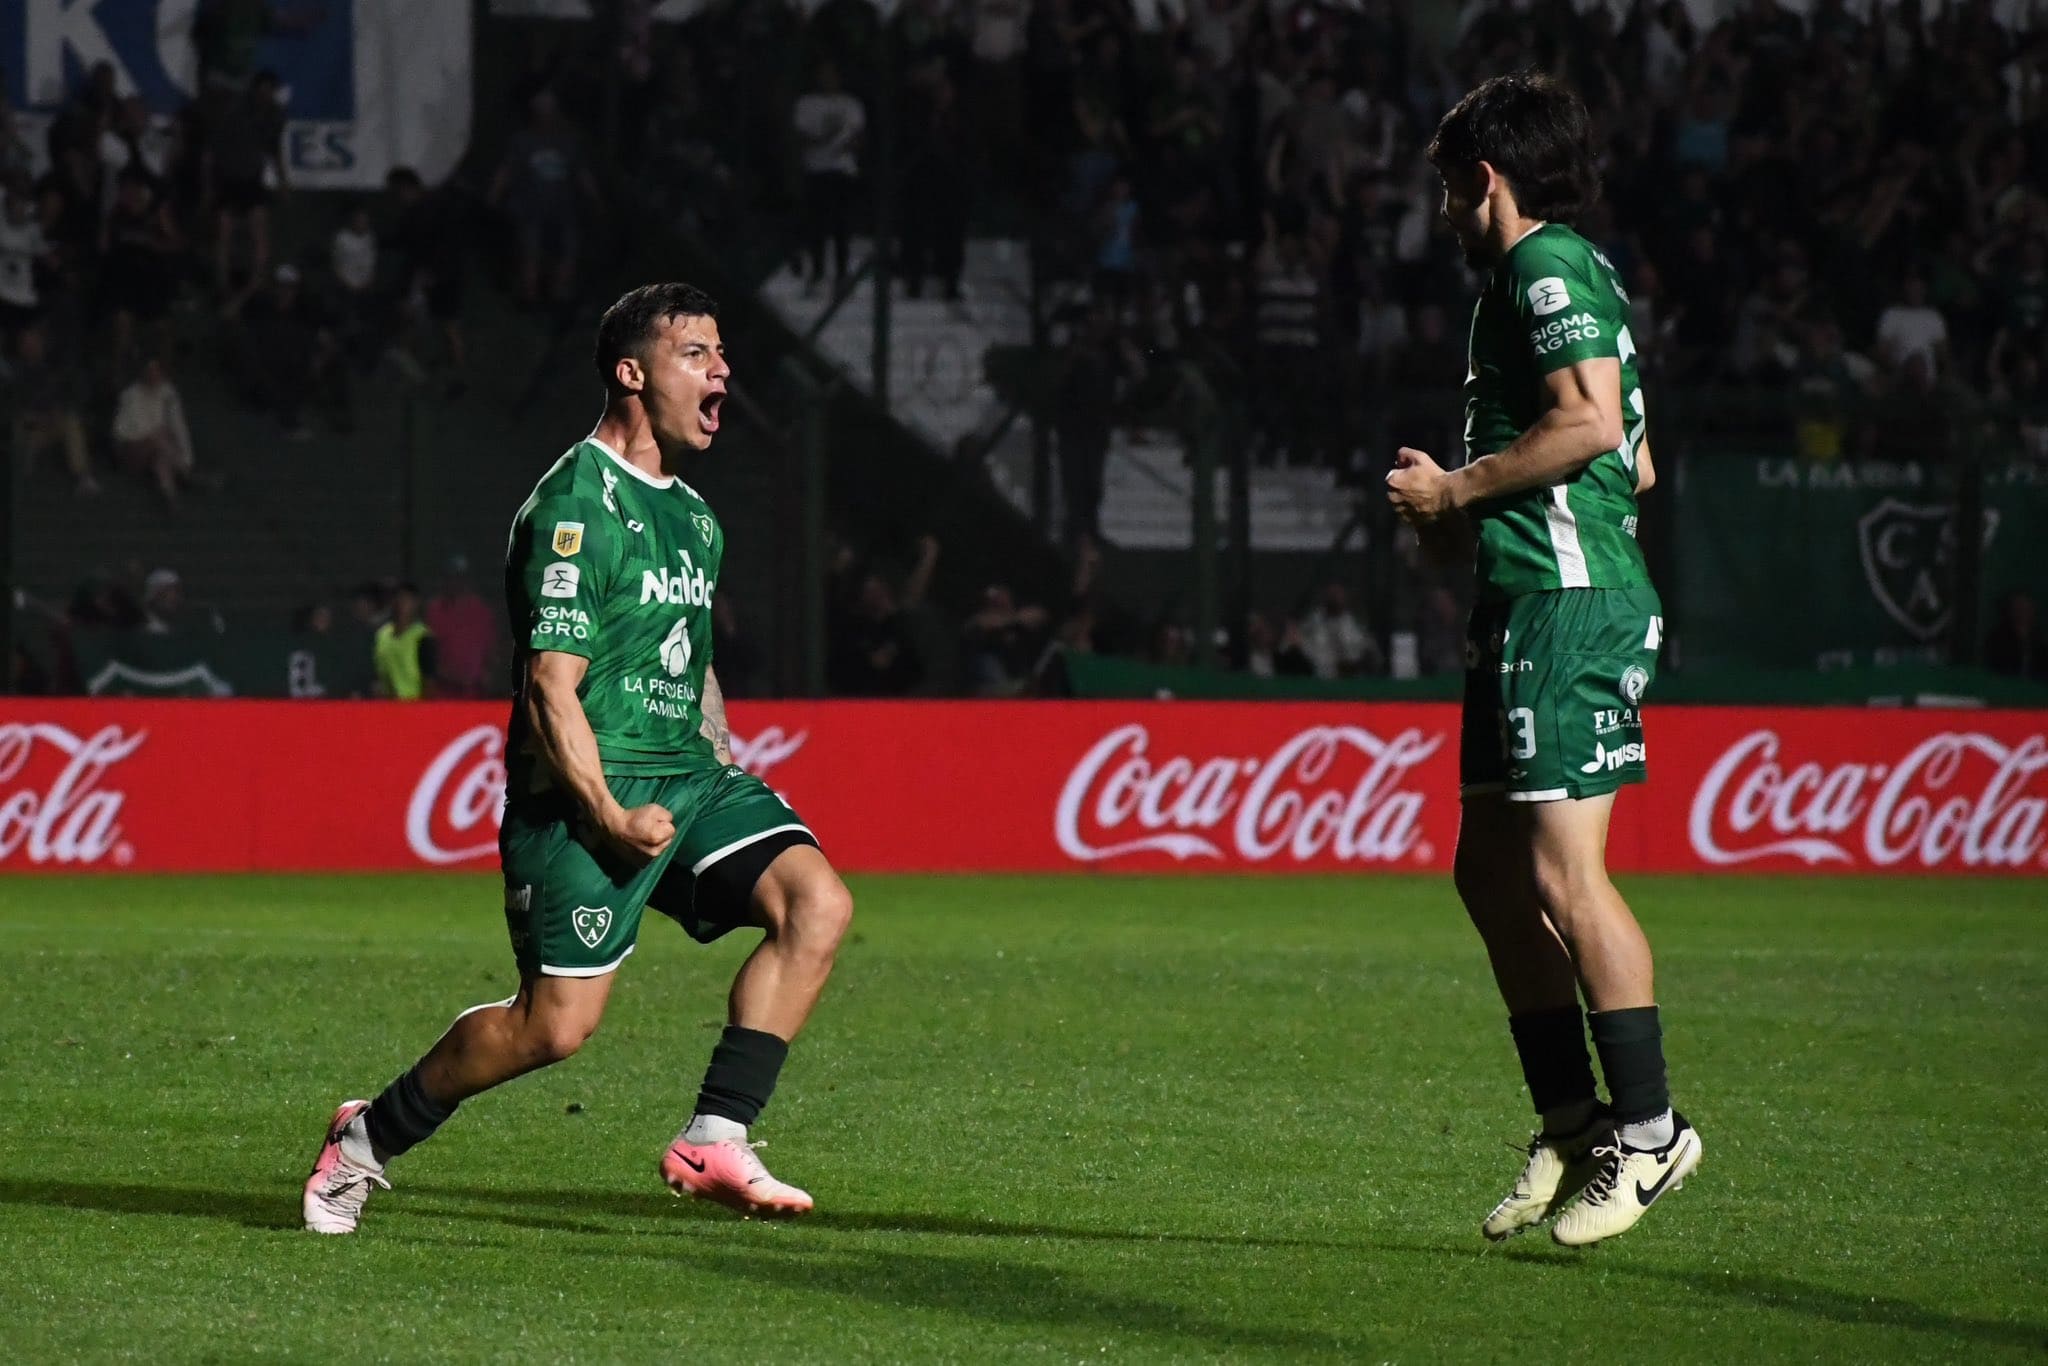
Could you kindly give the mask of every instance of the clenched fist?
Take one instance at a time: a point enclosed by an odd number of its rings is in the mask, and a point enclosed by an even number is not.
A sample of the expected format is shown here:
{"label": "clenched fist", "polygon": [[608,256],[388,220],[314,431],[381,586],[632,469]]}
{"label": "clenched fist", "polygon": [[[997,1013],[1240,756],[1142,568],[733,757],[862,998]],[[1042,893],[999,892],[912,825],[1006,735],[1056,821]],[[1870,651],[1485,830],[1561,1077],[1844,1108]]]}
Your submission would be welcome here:
{"label": "clenched fist", "polygon": [[607,842],[622,855],[637,863],[648,863],[661,854],[675,838],[676,831],[671,813],[660,804],[648,804],[630,809],[621,808],[604,822],[600,830]]}

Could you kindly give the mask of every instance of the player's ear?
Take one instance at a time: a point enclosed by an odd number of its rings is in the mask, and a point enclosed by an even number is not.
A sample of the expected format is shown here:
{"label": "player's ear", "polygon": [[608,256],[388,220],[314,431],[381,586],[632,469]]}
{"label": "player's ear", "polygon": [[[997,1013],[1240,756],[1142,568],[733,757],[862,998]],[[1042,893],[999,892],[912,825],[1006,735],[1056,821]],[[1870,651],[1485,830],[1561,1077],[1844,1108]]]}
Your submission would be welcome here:
{"label": "player's ear", "polygon": [[614,377],[621,390],[628,393],[638,393],[644,389],[646,381],[645,373],[639,358],[632,356],[622,356],[615,362]]}
{"label": "player's ear", "polygon": [[1474,174],[1474,183],[1477,193],[1474,200],[1482,200],[1490,199],[1501,182],[1499,174],[1491,163],[1482,159],[1476,163]]}

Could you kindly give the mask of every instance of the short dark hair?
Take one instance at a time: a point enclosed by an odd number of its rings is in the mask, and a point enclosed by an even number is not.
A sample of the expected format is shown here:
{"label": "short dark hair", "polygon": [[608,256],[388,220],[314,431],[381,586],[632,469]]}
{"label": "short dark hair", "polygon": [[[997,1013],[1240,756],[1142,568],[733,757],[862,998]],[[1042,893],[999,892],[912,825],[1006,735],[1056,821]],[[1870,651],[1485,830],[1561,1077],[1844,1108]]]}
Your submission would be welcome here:
{"label": "short dark hair", "polygon": [[615,386],[614,373],[618,359],[635,355],[668,323],[678,317],[717,317],[717,304],[703,291],[687,283],[671,282],[641,286],[623,295],[605,311],[598,328],[593,359],[598,376],[609,393]]}
{"label": "short dark hair", "polygon": [[1443,118],[1425,153],[1435,167],[1469,169],[1484,160],[1508,181],[1518,208],[1527,217],[1570,224],[1599,198],[1599,183],[1587,110],[1577,94],[1565,84],[1541,73],[1525,72],[1492,77],[1468,93]]}

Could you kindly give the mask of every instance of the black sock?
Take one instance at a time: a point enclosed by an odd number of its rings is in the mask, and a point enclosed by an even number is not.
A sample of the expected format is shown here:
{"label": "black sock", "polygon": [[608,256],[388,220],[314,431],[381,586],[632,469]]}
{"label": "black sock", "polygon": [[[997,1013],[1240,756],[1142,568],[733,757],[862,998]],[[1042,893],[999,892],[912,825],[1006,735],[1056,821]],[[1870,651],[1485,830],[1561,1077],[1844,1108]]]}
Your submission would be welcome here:
{"label": "black sock", "polygon": [[1575,1005],[1511,1015],[1509,1024],[1535,1110],[1541,1115],[1579,1102],[1597,1102],[1597,1090],[1585,1041],[1585,1028],[1579,1007]]}
{"label": "black sock", "polygon": [[1589,1012],[1588,1018],[1617,1124],[1628,1124],[1654,1118],[1670,1107],[1657,1006]]}
{"label": "black sock", "polygon": [[735,1025],[727,1025],[715,1047],[694,1108],[697,1114],[723,1117],[744,1125],[752,1125],[770,1099],[789,1049],[788,1042],[772,1034]]}
{"label": "black sock", "polygon": [[429,1137],[453,1115],[459,1103],[444,1104],[430,1097],[419,1082],[419,1068],[418,1064],[395,1080],[371,1103],[364,1116],[366,1129],[380,1162],[400,1155]]}

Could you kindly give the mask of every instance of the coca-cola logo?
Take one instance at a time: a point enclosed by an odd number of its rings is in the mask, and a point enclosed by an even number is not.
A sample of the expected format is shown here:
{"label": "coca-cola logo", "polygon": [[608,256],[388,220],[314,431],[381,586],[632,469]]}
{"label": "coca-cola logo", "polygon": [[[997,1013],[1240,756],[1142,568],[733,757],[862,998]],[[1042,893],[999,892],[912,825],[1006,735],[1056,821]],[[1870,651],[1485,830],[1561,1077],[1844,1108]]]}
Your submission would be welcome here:
{"label": "coca-cola logo", "polygon": [[[427,863],[444,866],[467,862],[496,853],[497,831],[502,822],[506,776],[503,728],[488,724],[471,727],[446,745],[426,767],[408,802],[405,819],[407,843],[416,856]],[[735,762],[760,777],[801,749],[809,732],[788,733],[771,725],[749,740],[734,734],[730,740]]]}
{"label": "coca-cola logo", "polygon": [[1438,751],[1445,739],[1411,727],[1385,739],[1369,729],[1342,724],[1302,729],[1264,756],[1153,756],[1148,727],[1133,722],[1105,734],[1076,764],[1062,788],[1055,811],[1055,838],[1071,859],[1096,863],[1143,852],[1163,852],[1178,860],[1226,858],[1226,847],[1245,862],[1310,861],[1326,855],[1348,863],[1427,861],[1433,853],[1421,840],[1422,794],[1401,786],[1408,773]]}
{"label": "coca-cola logo", "polygon": [[[91,865],[106,859],[125,865],[133,860],[134,850],[122,840],[121,816],[126,794],[100,785],[108,771],[142,747],[148,732],[125,733],[118,725],[108,725],[84,738],[61,726],[48,723],[0,723],[0,829],[0,862],[22,851],[30,863]],[[29,770],[40,752],[63,764],[40,783]]]}
{"label": "coca-cola logo", "polygon": [[1943,732],[1928,736],[1895,764],[1780,762],[1780,735],[1766,728],[1744,735],[1715,761],[1694,796],[1688,823],[1693,851],[1709,864],[1732,865],[1775,856],[1796,858],[1810,866],[1826,863],[1855,864],[1858,855],[1877,868],[1912,862],[1928,869],[1952,862],[1971,868],[2018,869],[2040,861],[2048,835],[2048,795],[2032,790],[2036,777],[2048,769],[2048,738],[2036,733],[2012,745],[1978,732]]}

